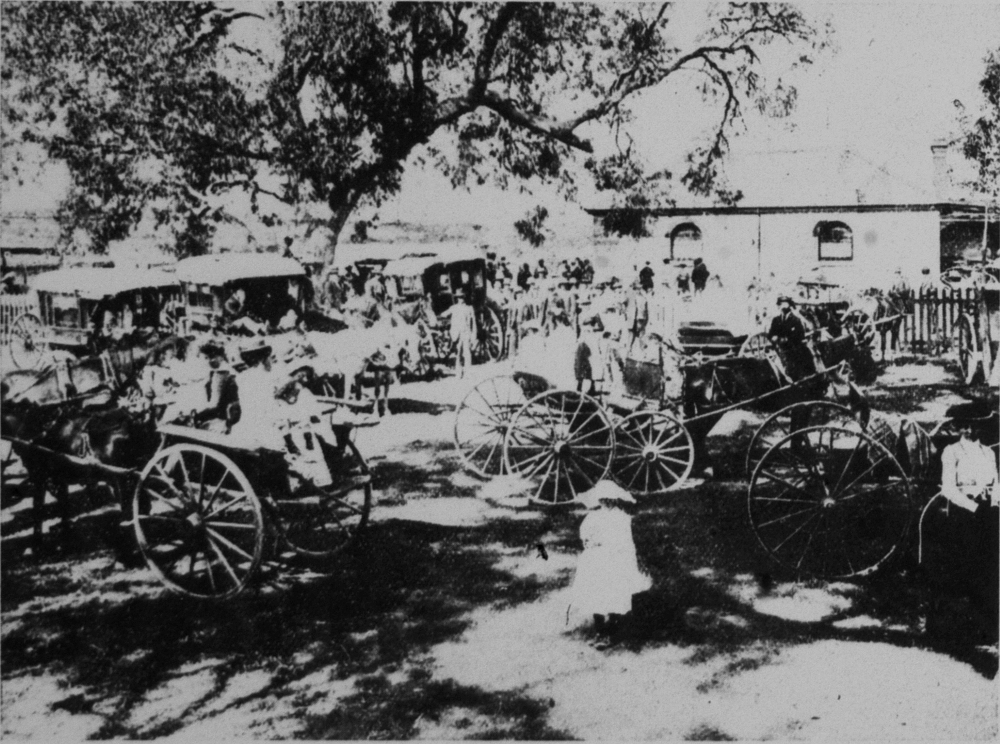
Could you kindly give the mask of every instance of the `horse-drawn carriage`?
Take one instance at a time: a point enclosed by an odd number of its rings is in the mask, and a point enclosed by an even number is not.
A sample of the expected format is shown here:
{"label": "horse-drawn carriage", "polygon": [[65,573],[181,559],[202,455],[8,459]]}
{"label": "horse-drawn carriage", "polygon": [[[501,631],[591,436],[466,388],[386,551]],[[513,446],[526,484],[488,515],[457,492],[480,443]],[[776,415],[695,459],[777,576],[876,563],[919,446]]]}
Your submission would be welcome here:
{"label": "horse-drawn carriage", "polygon": [[159,269],[89,268],[68,268],[40,274],[31,279],[30,288],[37,295],[38,313],[26,312],[14,320],[9,331],[9,346],[13,364],[20,369],[34,369],[51,351],[63,351],[77,357],[100,352],[123,336],[138,330],[174,331],[174,317],[166,310],[178,297],[177,283],[173,274]]}
{"label": "horse-drawn carriage", "polygon": [[184,258],[176,264],[176,282],[180,284],[185,308],[185,330],[189,332],[242,323],[248,326],[247,333],[253,335],[250,325],[264,329],[277,327],[288,313],[300,317],[305,314],[310,283],[303,265],[294,259],[271,254],[226,253]]}
{"label": "horse-drawn carriage", "polygon": [[387,262],[383,270],[387,280],[393,282],[400,312],[407,318],[425,322],[430,332],[430,347],[426,351],[431,362],[441,362],[454,356],[454,342],[450,337],[448,323],[438,318],[465,297],[475,312],[477,334],[472,349],[473,362],[479,363],[498,360],[504,353],[504,313],[500,306],[487,295],[486,260],[474,251],[442,253],[414,250],[399,258]]}
{"label": "horse-drawn carriage", "polygon": [[[2,440],[9,449],[2,475],[6,490],[11,484],[13,454],[22,465],[21,492],[28,491],[34,500],[35,538],[41,540],[45,495],[51,495],[62,510],[65,527],[70,489],[101,493],[120,506],[126,545],[136,546],[148,566],[172,589],[196,597],[220,598],[235,595],[252,581],[265,560],[293,557],[317,568],[351,544],[368,520],[372,498],[371,479],[366,462],[353,441],[352,429],[376,422],[354,416],[357,404],[317,396],[306,414],[284,413],[284,419],[298,422],[287,429],[284,446],[280,435],[265,441],[234,433],[218,433],[187,424],[157,423],[154,405],[141,415],[113,405],[87,405],[109,389],[113,399],[136,378],[143,363],[179,340],[175,337],[126,360],[128,364],[68,399],[59,389],[60,379],[53,367],[36,373],[32,383],[12,390],[5,380]],[[300,448],[313,450],[308,469],[297,465]],[[274,405],[296,405],[286,386]],[[265,403],[256,399],[243,403],[247,410]]]}
{"label": "horse-drawn carriage", "polygon": [[667,365],[626,359],[623,395],[595,394],[556,389],[540,376],[520,373],[488,379],[471,390],[456,409],[454,442],[467,468],[485,478],[514,473],[532,481],[530,499],[548,505],[571,503],[602,478],[611,477],[638,496],[662,494],[682,488],[693,471],[709,432],[728,410],[755,408],[773,412],[753,436],[747,458],[749,471],[748,510],[752,527],[763,547],[778,560],[799,572],[836,576],[870,573],[896,552],[909,527],[911,488],[909,472],[897,457],[895,440],[872,415],[859,392],[851,386],[852,406],[825,399],[830,378],[846,370],[846,360],[836,360],[817,373],[792,382],[783,379],[764,358],[726,357],[682,364],[683,383],[679,400],[665,398]]}

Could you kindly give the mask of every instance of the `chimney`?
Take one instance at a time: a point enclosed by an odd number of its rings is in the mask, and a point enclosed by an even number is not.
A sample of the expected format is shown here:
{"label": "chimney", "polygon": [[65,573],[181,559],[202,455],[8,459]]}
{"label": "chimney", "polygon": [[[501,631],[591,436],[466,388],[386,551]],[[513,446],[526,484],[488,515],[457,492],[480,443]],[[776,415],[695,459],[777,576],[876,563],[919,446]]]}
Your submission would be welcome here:
{"label": "chimney", "polygon": [[932,168],[933,188],[935,199],[940,202],[950,201],[951,196],[951,171],[948,165],[947,158],[949,144],[946,140],[938,139],[931,144],[932,160]]}

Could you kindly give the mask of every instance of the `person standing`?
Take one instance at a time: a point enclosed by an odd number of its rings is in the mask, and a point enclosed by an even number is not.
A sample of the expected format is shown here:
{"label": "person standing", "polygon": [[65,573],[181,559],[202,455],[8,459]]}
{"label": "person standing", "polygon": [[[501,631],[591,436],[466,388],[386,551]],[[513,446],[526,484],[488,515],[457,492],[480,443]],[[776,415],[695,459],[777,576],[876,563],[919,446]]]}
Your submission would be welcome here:
{"label": "person standing", "polygon": [[695,294],[699,294],[705,290],[706,284],[710,275],[709,269],[700,257],[694,259],[694,266],[691,273],[691,281],[693,285]]}
{"label": "person standing", "polygon": [[650,265],[650,261],[646,261],[644,266],[639,273],[639,281],[640,289],[647,292],[653,291],[654,285],[654,272]]}
{"label": "person standing", "polygon": [[457,302],[445,311],[442,316],[450,316],[450,338],[455,345],[456,361],[456,373],[459,378],[463,378],[472,364],[472,350],[476,337],[476,321],[474,309],[470,303],[468,294],[462,291]]}
{"label": "person standing", "polygon": [[632,609],[633,596],[650,588],[652,579],[640,571],[632,529],[632,517],[625,509],[636,501],[627,491],[611,481],[601,480],[589,491],[579,496],[579,502],[589,509],[580,526],[580,539],[584,548],[579,556],[571,592],[571,603],[567,613],[567,623],[571,614],[576,614],[580,625],[592,618],[594,630],[602,634],[613,634]]}
{"label": "person standing", "polygon": [[521,290],[525,292],[528,290],[531,283],[531,279],[532,273],[528,263],[524,262],[518,271],[517,278],[517,285]]}

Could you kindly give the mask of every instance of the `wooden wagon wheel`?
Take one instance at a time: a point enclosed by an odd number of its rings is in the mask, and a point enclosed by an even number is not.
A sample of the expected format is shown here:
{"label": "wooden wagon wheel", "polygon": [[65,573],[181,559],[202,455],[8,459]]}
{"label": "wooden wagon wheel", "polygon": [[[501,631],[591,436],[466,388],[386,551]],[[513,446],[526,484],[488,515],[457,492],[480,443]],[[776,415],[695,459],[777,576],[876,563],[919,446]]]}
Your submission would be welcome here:
{"label": "wooden wagon wheel", "polygon": [[15,366],[20,369],[34,369],[39,365],[45,354],[46,345],[43,339],[43,327],[39,318],[31,313],[24,313],[14,320],[9,330],[9,345],[11,357]]}
{"label": "wooden wagon wheel", "polygon": [[907,533],[910,519],[910,483],[894,455],[866,433],[837,427],[817,426],[791,433],[773,446],[758,463],[748,490],[748,506],[751,525],[761,545],[780,563],[801,573],[831,578],[843,578],[871,573],[896,553]]}
{"label": "wooden wagon wheel", "polygon": [[502,356],[503,348],[503,328],[499,318],[491,308],[485,308],[481,315],[481,325],[478,329],[477,336],[472,349],[472,358],[475,363],[480,363],[498,360]]}
{"label": "wooden wagon wheel", "polygon": [[618,483],[633,493],[647,495],[665,493],[681,486],[693,468],[695,456],[694,443],[689,433],[682,423],[668,413],[659,411],[638,411],[627,416],[615,426],[615,454],[612,474]]}
{"label": "wooden wagon wheel", "polygon": [[508,427],[515,414],[528,400],[521,387],[512,377],[502,375],[489,378],[476,385],[463,399],[456,410],[454,422],[454,443],[466,468],[480,476],[488,478],[504,473],[503,446]]}
{"label": "wooden wagon wheel", "polygon": [[322,559],[330,558],[344,551],[354,544],[368,523],[372,502],[371,474],[368,466],[357,447],[344,431],[336,449],[323,445],[333,480],[332,485],[314,489],[313,493],[300,493],[288,498],[274,498],[277,509],[276,520],[286,542],[294,552],[307,558]]}
{"label": "wooden wagon wheel", "polygon": [[611,419],[596,399],[581,393],[561,390],[550,390],[532,398],[512,418],[504,443],[504,463],[509,472],[520,474],[537,481],[537,485],[531,497],[536,502],[552,505],[572,502],[606,476],[610,468],[615,448],[614,428]]}
{"label": "wooden wagon wheel", "polygon": [[230,458],[215,450],[196,444],[181,443],[159,451],[142,471],[133,499],[134,526],[140,549],[148,564],[171,589],[196,597],[221,598],[233,596],[245,587],[259,566],[263,550],[265,527],[261,504],[246,476]]}
{"label": "wooden wagon wheel", "polygon": [[796,418],[796,425],[800,428],[821,425],[831,425],[842,426],[855,420],[851,408],[833,401],[821,400],[819,401],[803,401],[785,407],[773,413],[757,428],[748,446],[746,458],[746,470],[747,480],[751,479],[758,463],[768,450],[791,432],[792,418]]}
{"label": "wooden wagon wheel", "polygon": [[740,348],[738,354],[739,357],[745,357],[763,359],[775,353],[774,347],[766,333],[758,333],[750,336],[746,339]]}
{"label": "wooden wagon wheel", "polygon": [[981,354],[977,335],[975,331],[974,324],[971,317],[963,314],[959,319],[956,333],[960,372],[961,377],[965,385],[971,385],[977,380],[980,364]]}

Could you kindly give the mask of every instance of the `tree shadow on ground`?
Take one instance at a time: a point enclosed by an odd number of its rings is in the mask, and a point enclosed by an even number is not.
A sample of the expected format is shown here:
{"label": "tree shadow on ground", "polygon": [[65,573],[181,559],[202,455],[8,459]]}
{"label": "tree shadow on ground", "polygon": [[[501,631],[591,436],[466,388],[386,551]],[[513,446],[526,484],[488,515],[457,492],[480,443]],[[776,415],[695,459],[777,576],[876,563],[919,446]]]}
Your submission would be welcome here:
{"label": "tree shadow on ground", "polygon": [[[262,585],[224,602],[200,601],[157,589],[148,572],[126,572],[109,563],[85,576],[66,563],[4,565],[2,596],[6,619],[1,667],[4,678],[46,670],[64,676],[69,684],[85,688],[87,700],[115,700],[98,737],[166,736],[214,701],[231,677],[253,668],[267,671],[272,681],[256,695],[288,695],[289,685],[327,667],[331,679],[363,678],[356,694],[339,701],[330,714],[302,713],[302,735],[342,738],[403,738],[412,734],[417,719],[427,720],[458,704],[496,714],[495,725],[485,733],[503,738],[565,738],[545,727],[544,705],[515,693],[492,693],[425,678],[419,670],[421,655],[434,645],[459,636],[467,626],[469,611],[477,607],[531,602],[553,587],[550,580],[515,576],[496,565],[509,549],[529,551],[545,534],[574,531],[572,518],[531,521],[497,520],[481,527],[456,528],[393,520],[373,523],[355,551],[343,558],[331,574],[319,577],[269,566]],[[223,660],[213,669],[217,681],[212,691],[183,713],[146,730],[130,716],[149,694],[175,677],[180,669],[207,659]],[[408,679],[389,683],[387,673],[409,667]]]}
{"label": "tree shadow on ground", "polygon": [[[830,582],[799,576],[772,561],[758,544],[746,516],[744,484],[711,483],[700,489],[644,505],[633,521],[638,554],[654,580],[652,589],[636,598],[634,615],[615,640],[636,652],[650,645],[671,644],[703,646],[698,653],[711,656],[737,651],[762,643],[782,645],[802,644],[820,640],[875,641],[903,647],[918,647],[942,653],[969,665],[986,678],[993,679],[997,673],[997,655],[987,647],[997,644],[996,620],[963,589],[970,583],[960,575],[969,567],[953,560],[938,560],[948,551],[947,539],[932,552],[930,564],[916,568],[914,536],[900,546],[900,555],[872,574],[843,582],[858,589],[850,592],[850,608],[818,622],[800,622],[758,612],[733,588],[750,584],[760,596],[768,596],[777,586],[799,582],[800,587],[828,587]],[[835,621],[864,615],[879,621],[869,627],[834,627]]]}

